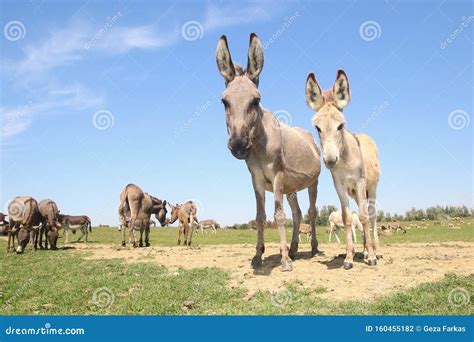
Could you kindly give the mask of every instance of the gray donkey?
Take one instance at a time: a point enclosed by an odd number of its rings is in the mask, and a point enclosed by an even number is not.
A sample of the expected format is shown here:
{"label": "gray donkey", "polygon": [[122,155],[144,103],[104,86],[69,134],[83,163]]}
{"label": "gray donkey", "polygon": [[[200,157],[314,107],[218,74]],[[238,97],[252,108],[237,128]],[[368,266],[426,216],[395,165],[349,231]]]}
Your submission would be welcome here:
{"label": "gray donkey", "polygon": [[[260,105],[260,93],[258,89],[259,77],[264,64],[263,51],[259,38],[252,32],[250,39],[247,70],[244,72],[240,66],[233,64],[226,37],[222,35],[217,46],[217,66],[225,81],[226,89],[221,96],[225,108],[227,128],[229,136],[228,147],[235,158],[245,160],[251,174],[256,200],[257,213],[256,217],[258,237],[257,239],[256,254],[252,260],[252,267],[257,268],[262,265],[262,255],[264,251],[264,224],[266,220],[265,207],[265,191],[273,192],[275,205],[274,217],[279,229],[282,271],[291,271],[293,267],[290,258],[294,258],[298,248],[300,223],[302,215],[298,204],[296,192],[307,188],[309,195],[309,211],[312,234],[311,244],[313,256],[318,252],[318,244],[315,231],[317,187],[320,170],[320,152],[310,132],[300,128],[289,126],[281,122],[267,109]],[[291,247],[288,251],[284,224],[283,197],[285,193],[292,211],[293,223],[293,231]]]}
{"label": "gray donkey", "polygon": [[[352,216],[349,206],[348,195],[355,200],[359,208],[359,215],[364,231],[364,246],[368,254],[368,264],[374,266],[382,255],[379,250],[379,244],[376,226],[376,211],[374,207],[376,196],[376,191],[380,173],[380,169],[377,146],[371,138],[364,134],[353,134],[344,127],[346,122],[343,111],[351,99],[348,78],[343,70],[339,70],[337,74],[333,89],[323,94],[313,73],[309,74],[306,84],[306,99],[308,104],[316,113],[312,120],[320,139],[325,163],[331,173],[336,191],[341,204],[342,217],[346,232],[346,256],[343,266],[346,270],[352,268],[354,252],[354,248],[352,236]],[[369,214],[367,208],[367,200],[369,207],[371,224],[374,236],[373,243],[370,235],[369,224]]]}

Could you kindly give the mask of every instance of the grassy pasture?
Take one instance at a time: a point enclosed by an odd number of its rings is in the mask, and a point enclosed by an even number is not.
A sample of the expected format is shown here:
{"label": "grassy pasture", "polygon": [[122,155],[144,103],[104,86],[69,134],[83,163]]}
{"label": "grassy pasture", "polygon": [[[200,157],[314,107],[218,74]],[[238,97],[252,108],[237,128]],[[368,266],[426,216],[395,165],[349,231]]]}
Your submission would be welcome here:
{"label": "grassy pasture", "polygon": [[[381,236],[380,239],[382,243],[427,242],[458,241],[474,241],[474,222],[471,220],[465,220],[464,224],[459,224],[461,229],[451,229],[446,226],[442,226],[436,225],[432,222],[417,222],[417,224],[426,228],[409,229],[407,234],[399,233],[389,237]],[[219,229],[217,236],[212,235],[209,228],[206,235],[193,234],[193,244],[202,245],[227,244],[256,244],[257,232],[254,230]],[[150,240],[152,245],[173,246],[177,244],[178,228],[160,228],[151,228]],[[92,242],[110,244],[120,244],[122,240],[122,234],[115,228],[93,228],[93,232],[89,236],[89,241]],[[265,229],[265,242],[279,242],[278,229]],[[317,236],[319,241],[326,243],[328,240],[327,227],[317,227]],[[291,241],[291,229],[287,229],[287,241]],[[342,230],[339,234],[341,241],[345,241],[344,233]],[[357,231],[358,241],[362,241],[361,235]],[[71,234],[70,241],[73,241],[76,236]],[[306,241],[306,236],[302,236],[303,241]],[[333,235],[332,242],[336,241]],[[403,224],[404,227],[409,224]]]}
{"label": "grassy pasture", "polygon": [[[71,249],[32,252],[30,245],[24,255],[6,254],[6,241],[0,239],[0,314],[84,314],[88,315],[109,314],[145,314],[178,315],[197,314],[201,315],[228,314],[296,315],[305,314],[341,315],[356,314],[424,314],[467,315],[472,314],[472,298],[470,305],[454,306],[448,302],[449,292],[455,288],[464,288],[471,295],[474,291],[474,277],[448,274],[439,282],[423,284],[414,288],[385,295],[375,301],[333,301],[318,295],[328,292],[325,287],[303,288],[295,281],[285,284],[293,299],[284,306],[275,305],[275,295],[267,291],[260,291],[249,297],[244,288],[228,286],[229,274],[218,268],[181,269],[173,274],[161,266],[148,263],[127,263],[120,259],[102,260],[86,260],[82,258],[88,252]],[[428,223],[426,229],[412,229],[406,233],[382,238],[382,243],[465,241],[474,242],[474,225],[465,221],[458,230],[438,226]],[[255,244],[256,232],[221,229],[217,236],[207,235],[196,235],[193,242],[198,245],[223,244]],[[89,244],[120,244],[122,235],[113,228],[94,228]],[[177,230],[173,228],[153,228],[151,238],[152,245],[172,246],[176,244]],[[94,292],[105,285],[113,294],[113,302],[105,307],[94,303]],[[278,231],[269,228],[266,232],[266,242],[278,242]],[[317,238],[327,243],[326,228],[320,227]],[[185,301],[193,302],[190,307],[182,306]],[[57,245],[62,246],[62,238]]]}

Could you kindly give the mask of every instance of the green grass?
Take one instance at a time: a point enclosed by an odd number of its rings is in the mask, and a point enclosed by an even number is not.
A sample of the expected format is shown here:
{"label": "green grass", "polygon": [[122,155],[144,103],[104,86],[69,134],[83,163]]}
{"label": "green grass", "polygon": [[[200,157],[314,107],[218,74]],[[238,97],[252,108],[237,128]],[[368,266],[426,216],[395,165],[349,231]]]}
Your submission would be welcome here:
{"label": "green grass", "polygon": [[[77,250],[41,251],[33,253],[30,245],[24,255],[5,254],[6,243],[3,239],[0,243],[0,261],[2,266],[0,276],[0,313],[5,314],[84,314],[88,315],[105,314],[163,314],[170,315],[193,314],[241,314],[284,315],[317,314],[333,315],[360,314],[407,314],[472,315],[472,305],[454,306],[449,303],[448,298],[450,291],[456,288],[465,288],[471,295],[474,291],[474,277],[449,274],[442,281],[424,284],[414,288],[382,297],[373,302],[361,301],[331,301],[320,296],[328,291],[325,287],[304,288],[296,281],[287,285],[287,290],[276,296],[268,292],[258,292],[249,298],[244,288],[231,288],[227,285],[230,277],[225,271],[215,268],[205,268],[189,270],[182,269],[172,274],[164,267],[146,263],[124,263],[121,259],[105,260],[83,260],[86,252]],[[429,224],[428,229],[412,229],[406,233],[382,238],[383,243],[463,241],[473,241],[474,226],[466,223],[458,231]],[[193,243],[202,245],[217,244],[254,244],[256,240],[256,231],[222,230],[216,235],[196,235]],[[151,245],[175,245],[178,231],[174,228],[152,228]],[[94,229],[90,239],[90,243],[120,244],[122,235],[113,228]],[[112,305],[104,308],[93,303],[94,291],[105,286],[114,298]],[[266,229],[266,242],[278,242],[278,232],[274,229]],[[320,228],[318,234],[320,241],[327,241],[326,228]],[[184,301],[192,301],[192,307],[187,309],[182,307]],[[284,305],[278,305],[282,300]]]}
{"label": "green grass", "polygon": [[[428,242],[461,241],[474,241],[474,224],[473,220],[465,220],[465,224],[458,224],[462,229],[451,229],[444,226],[437,226],[430,222],[426,222],[427,228],[410,229],[406,234],[399,233],[389,237],[381,236],[381,243]],[[258,233],[254,230],[245,230],[219,229],[217,236],[211,235],[209,229],[207,234],[202,235],[198,234],[193,234],[193,243],[200,245],[225,244],[255,244]],[[177,241],[178,232],[177,228],[160,228],[151,228],[150,240],[153,245],[171,246],[176,245]],[[89,241],[92,242],[108,244],[120,244],[122,240],[122,234],[115,228],[93,228],[93,232],[89,236]],[[279,242],[278,229],[265,229],[265,242]],[[328,227],[317,227],[317,236],[319,241],[327,244],[328,238],[326,231]],[[291,229],[287,229],[287,240],[290,241],[291,237]],[[341,241],[345,242],[344,231],[339,234]],[[70,234],[70,241],[74,241],[79,236]],[[358,242],[363,241],[359,232],[358,235]],[[410,223],[401,223],[405,227]],[[301,237],[305,243],[306,236]],[[58,244],[62,244],[61,237]],[[422,225],[421,221],[416,224]],[[335,242],[334,236],[332,241]]]}
{"label": "green grass", "polygon": [[[207,268],[188,270],[181,269],[176,273],[171,273],[164,267],[146,263],[129,264],[118,259],[108,260],[84,260],[85,251],[69,250],[31,252],[30,245],[24,255],[5,254],[6,242],[2,240],[0,244],[0,261],[2,266],[0,276],[0,312],[7,315],[14,314],[160,314],[172,315],[193,314],[241,314],[284,315],[317,314],[333,315],[360,314],[409,314],[470,315],[473,306],[453,306],[448,302],[449,291],[459,287],[474,293],[474,276],[447,275],[441,282],[423,284],[415,288],[382,297],[373,302],[361,301],[331,301],[320,296],[328,291],[323,287],[307,289],[296,281],[287,285],[286,291],[276,295],[268,292],[258,292],[249,298],[245,289],[228,287],[229,274],[218,268]],[[459,230],[427,224],[427,229],[411,229],[405,234],[400,234],[389,237],[381,237],[382,243],[465,241],[474,241],[474,225],[466,220]],[[255,244],[257,231],[221,229],[216,237],[210,234],[194,236],[194,245],[227,244]],[[94,228],[89,243],[113,244],[120,245],[122,234],[114,228]],[[177,239],[177,228],[152,228],[151,245],[175,246]],[[93,301],[94,291],[105,286],[115,298],[109,307],[97,306]],[[278,231],[274,229],[265,229],[265,242],[278,242]],[[318,240],[327,243],[326,227],[318,227]],[[192,308],[182,308],[185,301],[192,301]],[[70,241],[79,236],[70,234]],[[292,230],[288,229],[288,239]],[[279,301],[285,305],[278,305]]]}
{"label": "green grass", "polygon": [[[227,286],[228,274],[220,269],[210,268],[187,270],[180,269],[175,273],[170,273],[163,267],[151,264],[139,263],[135,264],[125,263],[121,260],[85,260],[79,257],[79,252],[68,250],[61,250],[56,252],[42,251],[20,255],[0,253],[2,272],[0,278],[1,291],[0,306],[2,314],[77,314],[81,315],[116,314],[128,314],[139,315],[150,314],[171,315],[194,314],[212,315],[217,314],[295,315],[306,314],[344,315],[349,314],[409,314],[471,315],[469,306],[456,307],[449,304],[448,298],[450,290],[460,287],[474,293],[474,280],[472,276],[464,276],[448,275],[440,282],[424,284],[412,289],[383,297],[374,302],[360,301],[351,301],[339,302],[323,299],[319,295],[326,292],[326,288],[304,289],[296,282],[287,285],[287,289],[278,296],[267,292],[258,292],[249,299],[243,289],[232,289]],[[114,299],[109,307],[98,307],[92,300],[95,290],[105,287]],[[185,301],[192,301],[192,307],[188,309],[182,307]],[[0,248],[5,248],[5,241],[1,241]],[[106,303],[105,296],[102,302],[99,295],[99,303]]]}

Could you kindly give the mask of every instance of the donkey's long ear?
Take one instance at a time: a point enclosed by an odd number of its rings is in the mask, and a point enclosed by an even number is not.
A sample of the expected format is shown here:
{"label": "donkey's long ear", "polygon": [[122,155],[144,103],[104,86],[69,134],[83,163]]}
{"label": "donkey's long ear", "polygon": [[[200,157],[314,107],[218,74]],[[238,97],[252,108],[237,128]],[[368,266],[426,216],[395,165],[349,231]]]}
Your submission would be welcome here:
{"label": "donkey's long ear", "polygon": [[219,71],[224,78],[226,86],[235,78],[235,71],[228,46],[227,40],[225,35],[222,35],[218,43],[216,53],[216,60]]}
{"label": "donkey's long ear", "polygon": [[262,46],[260,40],[255,33],[251,33],[248,54],[248,58],[247,73],[250,79],[258,86],[259,76],[263,68],[264,63],[264,59]]}
{"label": "donkey's long ear", "polygon": [[333,89],[334,102],[337,107],[342,110],[349,103],[350,99],[350,91],[348,78],[346,74],[343,70],[338,70],[336,80],[334,84]]}
{"label": "donkey's long ear", "polygon": [[320,87],[316,80],[314,73],[310,73],[307,78],[306,85],[306,101],[309,107],[313,109],[316,112],[324,105],[325,101]]}

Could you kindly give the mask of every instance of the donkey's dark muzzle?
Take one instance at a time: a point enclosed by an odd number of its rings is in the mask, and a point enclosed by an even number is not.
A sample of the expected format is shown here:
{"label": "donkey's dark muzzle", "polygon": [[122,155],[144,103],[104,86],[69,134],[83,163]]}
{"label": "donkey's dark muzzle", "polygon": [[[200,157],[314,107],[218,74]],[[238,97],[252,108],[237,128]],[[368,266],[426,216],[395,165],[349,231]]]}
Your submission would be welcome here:
{"label": "donkey's dark muzzle", "polygon": [[250,152],[249,140],[245,138],[233,138],[231,137],[228,142],[228,146],[233,156],[238,159],[246,159],[248,156]]}

